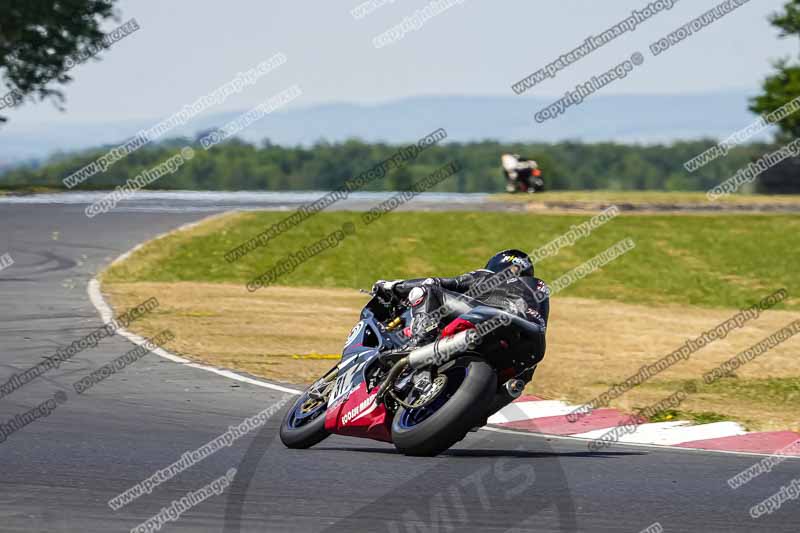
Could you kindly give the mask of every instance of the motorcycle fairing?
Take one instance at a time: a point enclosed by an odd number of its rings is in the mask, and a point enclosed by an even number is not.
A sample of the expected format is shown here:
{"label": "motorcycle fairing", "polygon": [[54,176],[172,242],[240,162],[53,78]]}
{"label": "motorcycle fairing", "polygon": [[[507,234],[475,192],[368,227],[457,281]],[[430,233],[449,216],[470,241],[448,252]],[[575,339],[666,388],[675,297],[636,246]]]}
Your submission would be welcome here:
{"label": "motorcycle fairing", "polygon": [[325,429],[331,433],[356,437],[363,437],[386,442],[392,442],[390,425],[391,421],[384,404],[376,405],[375,401],[377,393],[377,387],[372,391],[367,391],[366,382],[362,381],[348,396],[345,401],[326,411]]}
{"label": "motorcycle fairing", "polygon": [[367,390],[366,370],[371,362],[378,356],[383,343],[377,323],[371,318],[364,318],[351,331],[343,350],[342,361],[339,366],[337,381],[329,399],[325,417],[325,429],[331,433],[358,437],[362,437],[391,442],[390,420],[387,414],[385,405],[375,405],[376,386],[371,392]]}

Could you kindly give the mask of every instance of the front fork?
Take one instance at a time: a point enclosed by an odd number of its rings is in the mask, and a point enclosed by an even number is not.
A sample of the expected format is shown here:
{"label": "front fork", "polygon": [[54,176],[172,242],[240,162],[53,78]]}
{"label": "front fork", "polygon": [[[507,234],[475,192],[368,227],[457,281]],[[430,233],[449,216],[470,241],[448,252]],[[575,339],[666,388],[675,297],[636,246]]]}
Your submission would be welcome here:
{"label": "front fork", "polygon": [[321,378],[310,387],[308,391],[308,398],[301,407],[301,411],[305,413],[310,411],[319,406],[320,403],[327,402],[329,398],[337,376],[339,368],[337,364]]}

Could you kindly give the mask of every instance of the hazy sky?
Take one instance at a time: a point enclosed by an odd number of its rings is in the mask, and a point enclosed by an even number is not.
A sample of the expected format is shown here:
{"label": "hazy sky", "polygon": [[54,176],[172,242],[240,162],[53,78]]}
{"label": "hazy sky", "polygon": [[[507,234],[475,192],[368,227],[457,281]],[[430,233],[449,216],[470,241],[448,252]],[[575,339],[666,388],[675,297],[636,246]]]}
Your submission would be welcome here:
{"label": "hazy sky", "polygon": [[[375,49],[372,39],[430,3],[426,0],[386,0],[386,4],[358,21],[350,13],[362,0],[255,1],[123,0],[117,4],[122,21],[134,17],[142,28],[102,54],[102,61],[83,64],[73,70],[75,81],[66,87],[67,113],[58,112],[48,103],[11,109],[8,134],[15,128],[62,121],[100,122],[134,118],[163,118],[276,53],[285,52],[289,62],[213,111],[244,109],[297,82],[305,92],[292,106],[334,102],[368,103],[418,95],[445,94],[513,95],[510,85],[583,42],[586,37],[600,32],[648,4],[646,0],[556,0],[550,2],[515,0],[463,0],[388,47]],[[770,69],[769,61],[798,52],[797,40],[780,40],[765,18],[780,7],[784,0],[753,0],[662,55],[652,58],[647,49],[649,44],[716,5],[719,0],[679,0],[672,9],[658,15],[527,93],[539,96],[558,95],[641,50],[647,62],[628,77],[604,89],[603,94],[704,92],[731,89],[755,89]]]}

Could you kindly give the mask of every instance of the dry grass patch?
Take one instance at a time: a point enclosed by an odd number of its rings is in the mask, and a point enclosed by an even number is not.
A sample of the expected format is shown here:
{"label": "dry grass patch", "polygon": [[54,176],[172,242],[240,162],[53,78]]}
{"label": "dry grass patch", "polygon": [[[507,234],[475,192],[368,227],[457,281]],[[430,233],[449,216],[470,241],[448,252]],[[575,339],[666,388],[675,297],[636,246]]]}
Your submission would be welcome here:
{"label": "dry grass patch", "polygon": [[[638,371],[642,365],[652,363],[682,346],[685,342],[731,317],[737,310],[711,310],[671,305],[645,306],[572,298],[555,299],[548,334],[548,353],[534,381],[534,391],[545,396],[581,402],[590,400]],[[679,363],[612,402],[612,406],[628,410],[653,404],[679,389],[688,380],[701,384],[703,374],[800,317],[800,312],[768,311],[727,337],[701,349],[684,362]],[[800,401],[781,403],[756,401],[753,397],[739,397],[731,388],[718,387],[707,390],[702,386],[681,405],[680,409],[690,411],[714,411],[741,422],[753,429],[800,429],[797,413]],[[768,378],[797,378],[800,374],[800,360],[797,356],[798,339],[791,339],[738,370],[736,379],[743,384]]]}
{"label": "dry grass patch", "polygon": [[[169,349],[196,360],[280,381],[307,384],[331,367],[336,361],[316,358],[313,354],[338,354],[349,329],[355,324],[366,297],[355,290],[272,287],[250,294],[240,284],[172,283],[137,283],[106,283],[102,288],[116,309],[123,309],[156,295],[160,308],[133,325],[138,333],[151,336],[168,327],[176,336]],[[638,371],[643,364],[650,364],[680,347],[687,340],[731,317],[737,310],[712,310],[672,305],[646,306],[577,298],[556,298],[552,305],[547,354],[529,391],[546,397],[581,402],[589,400]],[[663,399],[688,380],[699,381],[704,373],[799,317],[799,312],[769,311],[727,337],[701,349],[687,361],[679,363],[611,403],[628,411]],[[713,411],[744,423],[752,429],[800,429],[797,415],[800,398],[780,403],[771,398],[742,395],[734,387],[700,388],[679,409],[690,411]],[[743,386],[769,378],[792,378],[800,376],[797,342],[794,338],[738,370],[738,383]]]}
{"label": "dry grass patch", "polygon": [[195,360],[217,366],[239,370],[274,380],[297,383],[310,383],[337,362],[332,360],[301,357],[311,354],[340,354],[344,338],[358,319],[360,309],[366,301],[364,295],[354,291],[337,289],[298,289],[270,287],[251,294],[238,284],[183,283],[129,283],[103,284],[103,290],[116,309],[124,309],[153,296],[159,300],[159,308],[133,325],[136,332],[149,337],[168,328],[177,336],[170,344],[170,350]]}

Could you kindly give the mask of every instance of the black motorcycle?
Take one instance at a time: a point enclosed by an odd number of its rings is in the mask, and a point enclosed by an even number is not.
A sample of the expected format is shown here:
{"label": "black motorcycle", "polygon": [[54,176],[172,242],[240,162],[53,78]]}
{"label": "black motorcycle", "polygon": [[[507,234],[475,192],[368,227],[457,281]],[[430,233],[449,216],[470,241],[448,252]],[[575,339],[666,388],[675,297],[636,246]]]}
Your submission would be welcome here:
{"label": "black motorcycle", "polygon": [[412,314],[409,302],[395,297],[388,300],[373,293],[346,340],[339,363],[305,391],[288,411],[280,429],[281,440],[288,448],[309,448],[332,433],[391,442],[404,454],[430,456],[440,453],[459,441],[472,429],[484,425],[489,417],[519,396],[545,351],[545,334],[543,328],[504,310],[487,306],[465,295],[443,290],[443,304],[440,310],[436,340],[410,349]]}

